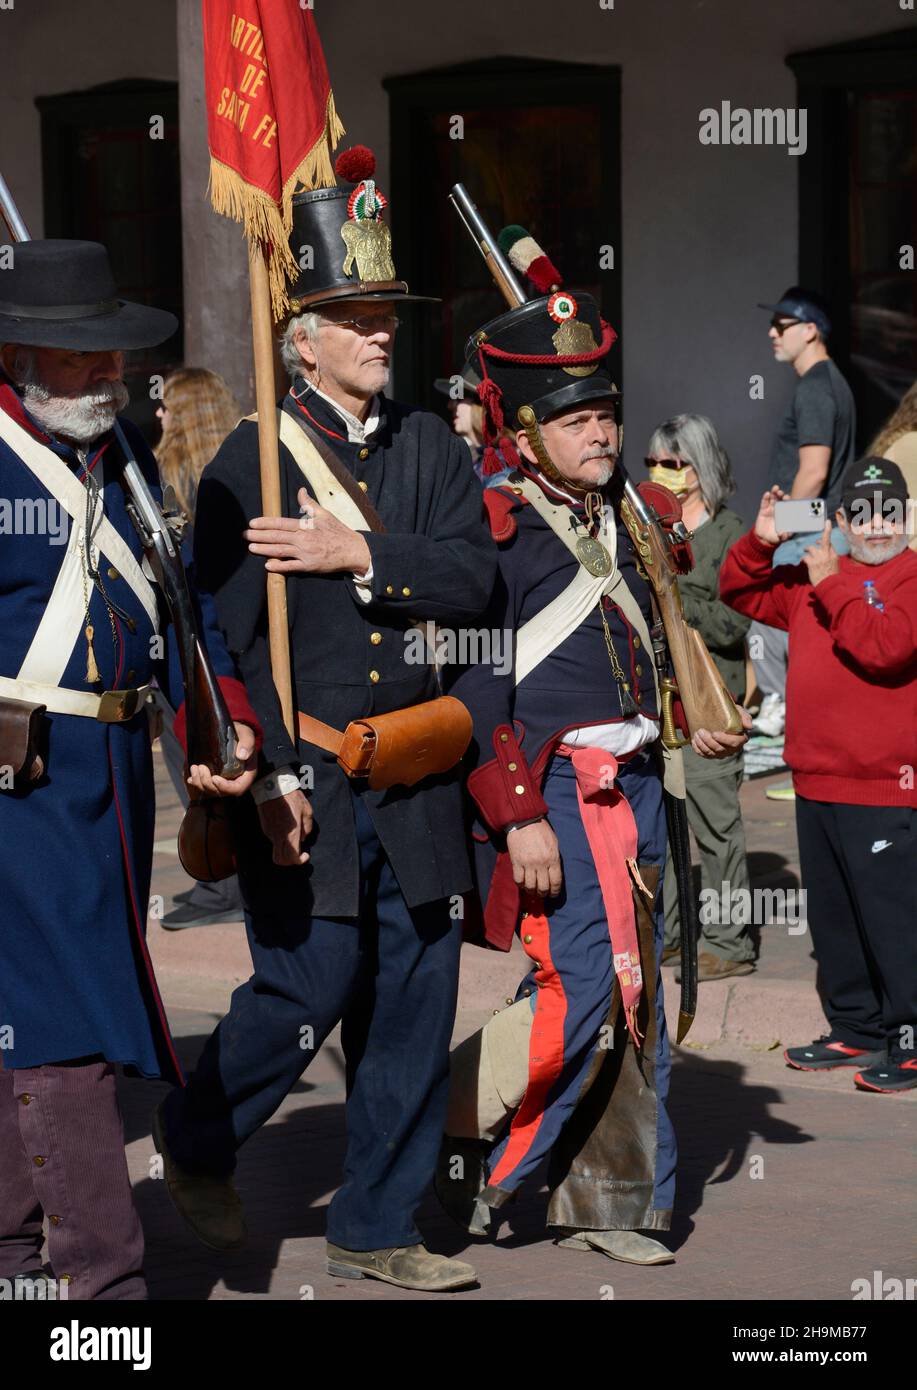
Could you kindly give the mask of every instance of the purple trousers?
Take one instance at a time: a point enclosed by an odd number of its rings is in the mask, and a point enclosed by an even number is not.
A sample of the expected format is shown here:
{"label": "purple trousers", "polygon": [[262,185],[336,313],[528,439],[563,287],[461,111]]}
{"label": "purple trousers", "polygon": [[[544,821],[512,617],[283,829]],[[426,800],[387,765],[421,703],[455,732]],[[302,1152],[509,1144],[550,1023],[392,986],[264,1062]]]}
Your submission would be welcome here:
{"label": "purple trousers", "polygon": [[34,1273],[42,1268],[43,1218],[47,1219],[47,1258],[54,1278],[67,1286],[67,1298],[84,1300],[144,1300],[148,1296],[142,1269],[144,1246],[142,1228],[133,1202],[112,1065],[98,1059],[3,1071],[0,1052],[0,1278],[12,1279],[18,1274]]}

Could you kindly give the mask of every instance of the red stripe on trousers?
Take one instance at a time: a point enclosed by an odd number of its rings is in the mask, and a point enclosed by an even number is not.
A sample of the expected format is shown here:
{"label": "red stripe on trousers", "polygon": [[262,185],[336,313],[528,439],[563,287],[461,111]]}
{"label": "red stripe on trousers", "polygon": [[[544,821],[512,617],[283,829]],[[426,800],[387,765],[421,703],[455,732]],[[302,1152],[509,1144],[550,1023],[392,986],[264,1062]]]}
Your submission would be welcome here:
{"label": "red stripe on trousers", "polygon": [[529,1077],[525,1094],[512,1120],[509,1140],[501,1158],[490,1176],[489,1184],[497,1186],[527,1155],[544,1119],[547,1095],[561,1074],[564,1063],[564,1025],[567,1009],[567,1000],[562,981],[551,960],[549,923],[544,915],[533,915],[523,919],[524,934],[533,937],[530,943],[522,942],[527,955],[534,961],[540,961],[541,967],[535,977],[538,987],[529,1051]]}

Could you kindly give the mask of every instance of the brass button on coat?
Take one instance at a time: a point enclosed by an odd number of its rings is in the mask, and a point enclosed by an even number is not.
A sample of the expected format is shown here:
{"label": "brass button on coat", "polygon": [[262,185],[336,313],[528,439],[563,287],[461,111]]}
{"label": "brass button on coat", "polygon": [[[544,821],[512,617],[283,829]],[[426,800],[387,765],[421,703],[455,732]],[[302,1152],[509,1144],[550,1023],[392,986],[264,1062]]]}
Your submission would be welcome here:
{"label": "brass button on coat", "polygon": [[402,595],[405,597],[409,597],[412,591],[410,587],[406,586],[402,588]]}
{"label": "brass button on coat", "polygon": [[394,589],[392,585],[387,585],[384,592],[388,595],[392,595],[394,593]]}
{"label": "brass button on coat", "polygon": [[23,1105],[27,1105],[31,1103],[32,1097],[29,1093],[24,1093],[20,1098],[20,1100]]}
{"label": "brass button on coat", "polygon": [[107,570],[108,579],[117,580],[120,576],[119,571],[113,566],[109,566]]}
{"label": "brass button on coat", "polygon": [[641,644],[641,640],[640,640],[639,636],[634,636],[633,642],[634,648],[640,648]]}
{"label": "brass button on coat", "polygon": [[513,771],[517,770],[517,764],[514,762],[510,762],[506,765],[508,766],[508,770]]}
{"label": "brass button on coat", "polygon": [[638,676],[642,675],[642,667],[639,663],[635,667],[635,671]]}
{"label": "brass button on coat", "polygon": [[369,449],[365,447],[360,449],[358,456],[360,460],[366,460],[369,456]]}
{"label": "brass button on coat", "polygon": [[380,674],[375,670],[371,670],[369,673],[369,678],[372,683],[377,683],[380,679]]}
{"label": "brass button on coat", "polygon": [[377,631],[371,632],[370,639],[371,643],[376,646],[380,644],[382,640],[382,634]]}
{"label": "brass button on coat", "polygon": [[358,481],[358,486],[364,493],[368,492],[368,485],[364,480]]}
{"label": "brass button on coat", "polygon": [[525,944],[530,944],[532,941],[532,937],[530,934],[526,934],[523,939]]}
{"label": "brass button on coat", "polygon": [[62,1222],[62,1218],[58,1215],[50,1215],[49,1218],[50,1223],[55,1226],[59,1226]]}
{"label": "brass button on coat", "polygon": [[45,1165],[46,1159],[42,1156],[38,1155],[33,1158],[33,1162],[36,1167],[41,1167]]}

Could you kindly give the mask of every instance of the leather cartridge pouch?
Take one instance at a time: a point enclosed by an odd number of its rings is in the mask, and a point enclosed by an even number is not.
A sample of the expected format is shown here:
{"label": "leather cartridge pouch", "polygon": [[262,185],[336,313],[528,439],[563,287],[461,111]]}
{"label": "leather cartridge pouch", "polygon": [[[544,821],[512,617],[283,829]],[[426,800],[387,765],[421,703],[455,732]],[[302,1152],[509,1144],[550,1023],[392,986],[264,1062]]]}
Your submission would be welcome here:
{"label": "leather cartridge pouch", "polygon": [[426,777],[447,772],[455,767],[466,751],[472,736],[472,718],[463,703],[450,695],[404,709],[351,721],[342,732],[302,712],[298,716],[300,737],[336,755],[338,763],[350,778],[367,778],[370,789],[381,790],[397,785],[412,786]]}
{"label": "leather cartridge pouch", "polygon": [[39,779],[43,773],[44,765],[38,751],[38,745],[42,719],[46,711],[46,706],[8,698],[0,698],[0,770],[11,769],[14,785],[22,786]]}

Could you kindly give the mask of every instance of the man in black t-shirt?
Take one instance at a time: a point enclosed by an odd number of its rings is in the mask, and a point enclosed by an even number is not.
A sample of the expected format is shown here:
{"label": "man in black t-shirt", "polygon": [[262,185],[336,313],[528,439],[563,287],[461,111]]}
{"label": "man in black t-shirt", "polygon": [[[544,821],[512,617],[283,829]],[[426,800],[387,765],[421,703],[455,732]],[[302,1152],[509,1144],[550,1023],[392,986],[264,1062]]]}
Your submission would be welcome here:
{"label": "man in black t-shirt", "polygon": [[[769,486],[779,486],[791,499],[826,498],[826,516],[832,519],[839,505],[839,479],[855,456],[856,406],[849,386],[827,351],[826,339],[832,328],[827,306],[818,294],[794,285],[774,305],[759,305],[773,312],[769,333],[776,361],[791,363],[798,377],[793,397],[775,436],[768,481]],[[785,714],[786,634],[756,622],[749,629],[749,647],[764,700],[753,729],[773,737],[782,734]],[[774,565],[798,563],[805,549],[820,539],[821,531],[794,536],[775,549]]]}

